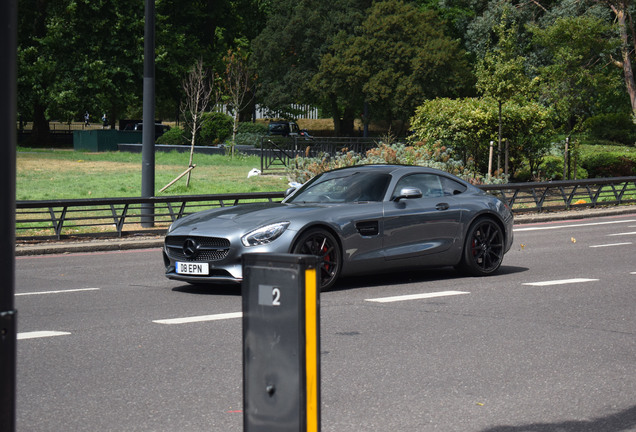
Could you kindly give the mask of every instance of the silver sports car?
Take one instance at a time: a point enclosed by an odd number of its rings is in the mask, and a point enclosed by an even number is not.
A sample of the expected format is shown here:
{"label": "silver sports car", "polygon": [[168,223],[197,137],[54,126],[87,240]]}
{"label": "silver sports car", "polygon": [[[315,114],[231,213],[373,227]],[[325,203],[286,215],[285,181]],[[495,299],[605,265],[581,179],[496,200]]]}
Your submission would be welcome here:
{"label": "silver sports car", "polygon": [[368,165],[343,168],[319,174],[296,190],[289,190],[282,203],[257,203],[205,210],[179,219],[172,224],[166,236],[163,254],[167,277],[195,284],[240,282],[242,278],[242,253],[285,253],[317,255],[322,259],[320,275],[322,290],[328,289],[342,276],[428,267],[453,266],[471,275],[490,275],[498,269],[513,240],[513,218],[511,210],[505,203],[458,178],[442,171],[423,167],[392,165]]}

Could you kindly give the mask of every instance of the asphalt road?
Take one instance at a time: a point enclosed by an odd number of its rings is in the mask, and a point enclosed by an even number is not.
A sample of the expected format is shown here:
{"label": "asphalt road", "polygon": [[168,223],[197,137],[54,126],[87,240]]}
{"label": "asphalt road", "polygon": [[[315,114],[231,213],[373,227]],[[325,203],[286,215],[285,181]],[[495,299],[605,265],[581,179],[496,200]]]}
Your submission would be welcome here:
{"label": "asphalt road", "polygon": [[[514,247],[506,256],[500,274],[486,278],[465,278],[450,269],[342,280],[333,291],[321,295],[322,430],[337,432],[383,431],[568,432],[603,432],[636,431],[636,214],[582,220],[516,225]],[[19,313],[17,431],[242,431],[242,394],[241,319],[229,314],[241,311],[240,290],[236,287],[195,288],[163,278],[160,249],[16,257],[16,307]],[[192,323],[184,318],[201,317]]]}

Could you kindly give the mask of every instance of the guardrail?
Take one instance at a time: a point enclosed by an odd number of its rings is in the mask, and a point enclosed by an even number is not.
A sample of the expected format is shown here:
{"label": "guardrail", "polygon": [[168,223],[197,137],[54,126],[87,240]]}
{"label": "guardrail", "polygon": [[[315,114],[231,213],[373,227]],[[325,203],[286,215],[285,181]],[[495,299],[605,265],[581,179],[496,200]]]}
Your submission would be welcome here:
{"label": "guardrail", "polygon": [[[163,233],[173,221],[188,214],[207,208],[233,206],[248,203],[281,201],[284,195],[283,191],[277,192],[158,197],[148,198],[114,198],[34,201],[17,201],[16,206],[16,237],[23,240],[82,236],[121,236],[126,234]],[[500,185],[481,185],[481,189],[498,196],[510,205],[515,213],[553,211],[583,207],[594,207],[624,204],[636,202],[636,177],[611,178],[533,183],[516,183]],[[150,205],[153,209],[154,228],[141,227],[141,208]]]}

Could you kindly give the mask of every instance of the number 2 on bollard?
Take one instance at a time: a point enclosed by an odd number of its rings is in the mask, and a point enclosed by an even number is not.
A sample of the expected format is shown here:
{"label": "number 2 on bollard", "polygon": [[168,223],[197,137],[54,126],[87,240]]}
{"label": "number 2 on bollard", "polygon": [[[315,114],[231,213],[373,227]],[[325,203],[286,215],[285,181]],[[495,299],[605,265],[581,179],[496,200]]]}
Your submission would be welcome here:
{"label": "number 2 on bollard", "polygon": [[265,306],[281,306],[281,291],[280,287],[269,285],[259,285],[258,298],[259,299],[258,304]]}

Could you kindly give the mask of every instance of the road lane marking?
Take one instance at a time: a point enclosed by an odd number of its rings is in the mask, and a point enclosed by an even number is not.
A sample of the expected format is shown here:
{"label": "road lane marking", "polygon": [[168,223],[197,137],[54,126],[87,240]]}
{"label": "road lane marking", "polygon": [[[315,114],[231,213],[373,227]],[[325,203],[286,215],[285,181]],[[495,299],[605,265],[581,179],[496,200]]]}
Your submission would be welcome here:
{"label": "road lane marking", "polygon": [[619,233],[609,234],[606,236],[617,236],[636,235],[636,232],[628,232],[626,233]]}
{"label": "road lane marking", "polygon": [[58,290],[54,291],[29,292],[25,293],[16,293],[15,296],[41,295],[47,294],[51,294],[70,293],[75,292],[92,291],[101,289],[99,288],[84,288],[82,289]]}
{"label": "road lane marking", "polygon": [[600,245],[594,245],[588,246],[591,248],[611,247],[616,246],[630,245],[633,243],[631,242],[623,242],[621,243],[604,244]]}
{"label": "road lane marking", "polygon": [[520,228],[516,228],[512,230],[515,232],[527,231],[544,230],[549,230],[565,228],[581,227],[602,225],[624,223],[629,223],[636,222],[636,220],[627,220],[623,221],[617,221],[599,222],[593,223],[571,224],[566,225],[546,226],[534,227]]}
{"label": "road lane marking", "polygon": [[600,280],[598,279],[574,278],[573,279],[555,280],[538,282],[524,283],[522,285],[535,286],[546,286],[559,285],[577,283],[591,282]]}
{"label": "road lane marking", "polygon": [[68,335],[72,334],[68,332],[54,331],[35,331],[31,332],[23,332],[17,334],[17,340],[22,340],[38,338],[52,337]]}
{"label": "road lane marking", "polygon": [[365,301],[385,303],[390,302],[404,301],[411,300],[433,298],[446,296],[450,296],[464,294],[469,294],[469,292],[457,291],[443,291],[441,292],[427,293],[407,295],[387,297],[370,299],[365,299]]}
{"label": "road lane marking", "polygon": [[153,320],[154,323],[171,325],[211,321],[239,318],[243,317],[242,316],[242,312],[236,312],[232,313],[228,313],[211,315],[199,316],[188,317],[182,318],[166,319],[158,320]]}

